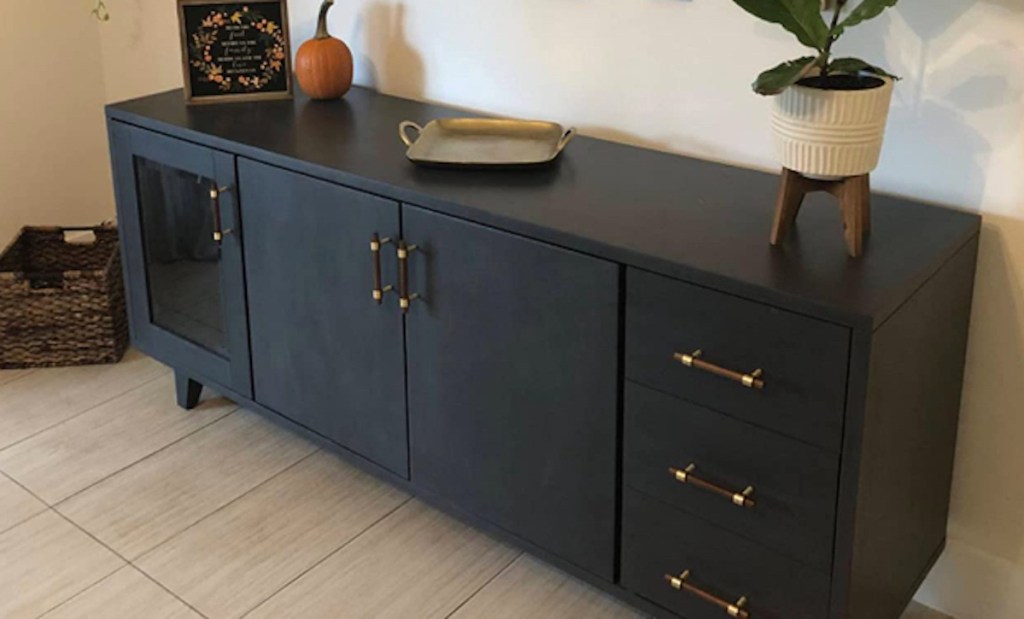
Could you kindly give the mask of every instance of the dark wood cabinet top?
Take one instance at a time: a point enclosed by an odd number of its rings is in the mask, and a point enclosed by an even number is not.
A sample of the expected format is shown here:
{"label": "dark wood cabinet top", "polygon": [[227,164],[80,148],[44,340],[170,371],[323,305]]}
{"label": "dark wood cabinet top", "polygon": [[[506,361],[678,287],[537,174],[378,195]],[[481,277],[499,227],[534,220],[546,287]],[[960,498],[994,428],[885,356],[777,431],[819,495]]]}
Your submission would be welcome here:
{"label": "dark wood cabinet top", "polygon": [[577,138],[553,166],[528,170],[464,170],[419,168],[406,160],[397,127],[402,120],[426,121],[440,117],[466,116],[465,112],[354,88],[343,101],[314,103],[299,94],[296,100],[193,107],[186,106],[180,89],[107,107],[111,118],[488,225],[619,262],[863,329],[876,327],[980,231],[980,216],[879,194],[873,196],[874,231],[867,241],[864,258],[846,257],[839,211],[833,199],[824,195],[809,196],[794,232],[783,248],[772,248],[768,242],[778,179],[775,175],[589,138]]}

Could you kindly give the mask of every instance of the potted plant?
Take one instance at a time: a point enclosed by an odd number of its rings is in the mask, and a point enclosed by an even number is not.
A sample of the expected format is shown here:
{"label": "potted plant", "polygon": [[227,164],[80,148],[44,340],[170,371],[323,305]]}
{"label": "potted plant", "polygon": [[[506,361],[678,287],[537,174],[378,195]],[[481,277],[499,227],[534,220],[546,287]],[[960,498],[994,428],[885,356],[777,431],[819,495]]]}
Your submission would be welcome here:
{"label": "potted plant", "polygon": [[838,179],[868,174],[878,165],[892,96],[894,76],[885,70],[858,58],[833,56],[833,46],[848,29],[876,17],[886,9],[895,5],[898,0],[734,0],[736,4],[760,19],[778,24],[796,36],[802,44],[814,50],[813,54],[785,62],[761,74],[752,85],[756,93],[774,96],[773,127],[781,163],[786,168],[813,179]]}

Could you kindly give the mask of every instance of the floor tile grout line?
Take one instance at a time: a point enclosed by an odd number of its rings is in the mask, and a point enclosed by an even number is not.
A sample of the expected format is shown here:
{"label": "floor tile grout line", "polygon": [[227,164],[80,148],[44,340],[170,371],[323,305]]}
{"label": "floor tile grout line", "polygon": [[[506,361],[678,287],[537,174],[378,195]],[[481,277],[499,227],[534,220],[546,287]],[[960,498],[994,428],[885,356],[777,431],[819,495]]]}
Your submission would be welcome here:
{"label": "floor tile grout line", "polygon": [[132,562],[128,562],[130,568],[135,570],[148,580],[152,582],[195,613],[199,618],[207,619],[207,615],[201,612],[195,607],[164,584],[151,576]]}
{"label": "floor tile grout line", "polygon": [[[42,617],[68,601],[102,582],[115,573],[127,566],[127,563],[115,553],[112,553],[116,556],[123,562],[111,571],[101,576],[95,581],[87,585],[64,600],[49,608],[37,617]],[[60,519],[67,520],[51,508],[47,508],[47,512],[53,513]],[[99,544],[105,549],[112,552],[114,552],[104,545]],[[81,530],[76,524],[70,523],[76,529]],[[90,536],[88,536],[98,543],[99,542]]]}
{"label": "floor tile grout line", "polygon": [[44,507],[38,511],[29,516],[18,521],[11,525],[0,530],[0,536],[27,522],[51,509],[50,507],[44,505]]}
{"label": "floor tile grout line", "polygon": [[147,549],[130,561],[134,565],[139,569],[144,571],[142,567],[134,563],[140,561],[158,549],[175,540],[188,531],[215,515],[241,500],[263,486],[301,464],[318,453],[320,449],[316,448],[314,450],[278,471],[253,487],[215,509],[166,539]]}
{"label": "floor tile grout line", "polygon": [[4,471],[0,470],[0,475],[2,475],[36,499],[46,506],[47,510],[52,509],[52,507],[48,504],[40,497],[34,492],[16,479],[12,477]]}
{"label": "floor tile grout line", "polygon": [[[80,531],[95,542],[121,560],[123,564],[116,569],[102,577],[82,590],[84,591],[101,582],[111,575],[124,567],[132,564],[126,558],[92,534],[53,507],[47,505],[46,509],[38,513],[34,516],[22,522],[23,524],[46,513],[51,513],[72,525],[76,529]],[[2,471],[0,471],[0,475],[6,477],[18,486],[45,505],[44,501],[28,488]],[[49,613],[52,610],[65,602],[62,602],[46,610],[43,614]],[[80,591],[68,598],[77,596]],[[190,607],[184,600],[180,600]],[[160,587],[166,589],[162,584]]]}
{"label": "floor tile grout line", "polygon": [[153,378],[147,380],[94,405],[88,407],[69,417],[11,443],[0,447],[0,453],[11,448],[27,441],[41,434],[71,421],[120,398],[128,394],[144,387],[170,373],[170,369]]}
{"label": "floor tile grout line", "polygon": [[126,562],[111,573],[89,586],[47,610],[43,613],[37,616],[37,619],[43,619],[58,610],[84,595],[88,592],[101,585],[108,580],[124,570],[135,570],[131,564]]}
{"label": "floor tile grout line", "polygon": [[1,535],[47,511],[52,508],[48,504],[15,479],[0,469],[0,476],[8,480],[17,487],[24,491],[41,504],[44,507],[37,512],[25,518],[6,528],[0,529],[0,535]]}
{"label": "floor tile grout line", "polygon": [[221,416],[160,447],[146,455],[110,473],[67,496],[60,499],[51,504],[47,503],[50,507],[56,508],[61,505],[134,466],[141,463],[183,441],[229,417],[241,410],[241,406],[236,406]]}
{"label": "floor tile grout line", "polygon": [[408,496],[405,500],[384,514],[355,535],[335,549],[286,582],[263,599],[242,614],[238,619],[244,619],[259,608],[275,597],[294,583],[340,552],[398,511],[413,501],[414,497]]}
{"label": "floor tile grout line", "polygon": [[140,572],[144,576],[179,601],[205,619],[207,616],[200,612],[190,604],[164,585],[139,568],[131,561],[67,516],[53,508],[49,509],[99,544],[123,561],[125,565],[133,568]]}
{"label": "floor tile grout line", "polygon": [[[7,385],[14,383],[27,377],[38,372],[39,368],[23,368],[25,373],[6,382],[0,383],[0,389],[4,388]],[[18,369],[14,369],[11,371],[18,371]]]}
{"label": "floor tile grout line", "polygon": [[37,616],[37,619],[43,619],[54,612],[93,589],[120,572],[126,569],[131,569],[131,565],[125,564],[120,566],[114,571],[92,584],[55,605]]}
{"label": "floor tile grout line", "polygon": [[[153,577],[133,561],[128,559],[73,520],[68,516],[58,510],[56,506],[51,506],[45,501],[31,490],[17,480],[11,477],[0,469],[0,475],[7,478],[13,483],[38,500],[46,506],[46,509],[18,524],[23,524],[23,523],[46,512],[51,512],[69,523],[100,545],[108,550],[120,559],[128,566],[130,566],[143,574],[146,578],[154,583],[184,604],[200,616],[206,619],[206,615],[201,612]],[[231,504],[273,479],[319,452],[320,448],[314,448],[310,453],[284,468],[254,487],[207,515],[193,523],[167,540],[150,549],[135,559],[136,560],[179,535]],[[190,436],[223,420],[243,409],[237,406],[232,411],[189,434]],[[145,460],[170,446],[168,445],[151,454],[126,468],[129,468]],[[102,581],[121,568],[118,569],[105,576],[95,583],[86,588],[87,589]],[[171,444],[179,442],[188,437],[186,436]],[[63,503],[72,497],[69,497],[57,504]],[[47,613],[57,607],[55,606],[45,612]]]}
{"label": "floor tile grout line", "polygon": [[460,610],[480,593],[507,571],[526,554],[520,550],[505,566],[485,582],[448,614],[445,617],[445,619],[452,619]]}

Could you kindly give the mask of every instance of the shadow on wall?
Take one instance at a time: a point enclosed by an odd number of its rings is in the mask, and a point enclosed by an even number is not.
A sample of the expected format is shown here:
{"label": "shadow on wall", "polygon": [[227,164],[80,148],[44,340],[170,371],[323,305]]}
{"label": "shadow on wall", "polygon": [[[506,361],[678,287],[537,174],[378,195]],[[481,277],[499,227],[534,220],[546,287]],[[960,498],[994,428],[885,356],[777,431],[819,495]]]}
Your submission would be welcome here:
{"label": "shadow on wall", "polygon": [[418,99],[423,99],[425,88],[425,65],[419,53],[409,44],[405,29],[406,21],[406,8],[404,4],[390,4],[375,2],[366,6],[362,13],[357,17],[351,41],[356,60],[356,82],[386,93]]}
{"label": "shadow on wall", "polygon": [[[994,153],[1016,139],[1022,124],[1020,101],[1024,93],[1024,57],[1015,41],[971,37],[971,28],[978,23],[972,10],[1005,15],[1019,22],[1024,13],[1024,0],[944,0],[940,2],[903,2],[866,26],[851,30],[840,51],[880,62],[904,78],[896,90],[883,159],[874,176],[878,186],[895,193],[976,210],[984,203]],[[632,134],[604,125],[580,126],[582,133],[618,142],[681,153],[699,153],[698,157],[737,165],[733,157],[716,158],[713,153],[722,152],[722,144],[701,142],[685,132],[670,136],[671,126],[663,128],[659,138]],[[789,36],[778,34],[776,26],[766,26],[766,37]],[[775,172],[777,167],[748,166]],[[765,108],[763,124],[768,127],[768,112]]]}
{"label": "shadow on wall", "polygon": [[[1024,184],[1000,165],[1020,147],[1024,93],[1024,54],[1016,38],[1024,25],[1024,3],[1017,0],[945,0],[941,2],[904,2],[878,19],[879,26],[851,31],[854,51],[887,63],[893,71],[905,78],[896,90],[883,160],[875,176],[894,192],[955,204],[971,210],[987,209],[981,243],[950,518],[950,537],[997,560],[969,561],[955,551],[937,572],[936,580],[954,587],[925,586],[930,602],[962,617],[978,617],[978,595],[1020,604],[1019,581],[1006,576],[1024,573],[1024,461],[1020,443],[1024,433],[1024,273],[1024,211],[1013,192]],[[982,37],[971,32],[980,23],[991,23],[993,16],[1011,23]],[[986,566],[984,574],[948,576],[971,569],[972,565]],[[1018,615],[1004,612],[986,616],[994,618]]]}
{"label": "shadow on wall", "polygon": [[[858,41],[880,50],[888,44],[894,71],[906,77],[894,101],[885,158],[878,172],[899,193],[912,193],[975,210],[1009,192],[1006,187],[989,187],[993,153],[1015,147],[1022,129],[1021,102],[1024,97],[1024,56],[1015,40],[970,36],[971,10],[1005,11],[1007,19],[1022,21],[1024,4],[1016,0],[955,1],[900,4],[885,16],[891,28],[864,29],[867,37]],[[953,493],[951,535],[1020,569],[1024,563],[1024,486],[1018,482],[1024,467],[1024,452],[1019,446],[1024,430],[1024,269],[1024,212],[1017,216],[986,214],[982,236]],[[894,53],[892,29],[916,34],[921,42],[916,56]],[[949,590],[940,597],[956,600],[960,595]],[[998,588],[998,583],[987,582],[988,590]]]}
{"label": "shadow on wall", "polygon": [[672,146],[668,140],[661,139],[655,140],[609,126],[587,125],[581,125],[576,128],[584,135],[614,142],[636,146],[666,152],[672,152]]}
{"label": "shadow on wall", "polygon": [[[1024,89],[1024,81],[1019,76],[1024,65],[1024,57],[1011,41],[986,40],[965,52],[958,43],[949,48],[949,42],[970,41],[966,35],[970,20],[963,17],[978,4],[996,5],[1010,12],[1024,13],[1024,5],[1014,0],[985,0],[980,3],[964,0],[935,3],[902,3],[884,16],[890,27],[869,28],[858,31],[860,46],[866,49],[884,49],[900,38],[892,36],[896,19],[902,22],[901,35],[908,29],[921,40],[916,55],[898,57],[897,50],[888,50],[893,70],[905,78],[895,94],[884,155],[877,176],[897,192],[951,203],[976,210],[985,196],[987,173],[993,150],[1005,145],[996,141],[1013,140],[1020,125],[1019,102]],[[912,162],[917,171],[909,175],[902,173],[902,164],[897,162]]]}
{"label": "shadow on wall", "polygon": [[656,139],[622,130],[608,125],[590,125],[584,124],[576,126],[581,135],[632,146],[697,158],[701,160],[773,174],[779,174],[779,166],[774,164],[767,166],[755,165],[743,162],[738,162],[733,158],[720,154],[722,149],[720,144],[680,132],[674,135],[669,135],[670,129],[666,128],[664,138]]}

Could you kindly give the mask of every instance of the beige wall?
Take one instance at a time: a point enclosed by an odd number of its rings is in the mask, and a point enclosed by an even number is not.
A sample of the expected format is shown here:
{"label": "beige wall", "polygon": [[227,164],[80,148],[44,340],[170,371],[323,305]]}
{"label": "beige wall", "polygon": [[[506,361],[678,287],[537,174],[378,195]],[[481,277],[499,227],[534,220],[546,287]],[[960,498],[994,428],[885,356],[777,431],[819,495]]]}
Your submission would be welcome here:
{"label": "beige wall", "polygon": [[114,215],[102,106],[105,97],[97,27],[84,0],[76,0],[77,10],[70,10],[66,4],[3,0],[0,4],[0,131],[0,247],[4,246],[23,224],[93,224]]}
{"label": "beige wall", "polygon": [[[955,484],[950,547],[918,597],[963,619],[1024,617],[1024,448],[1024,318],[1024,3],[1017,0],[905,0],[893,11],[852,33],[841,48],[883,63],[906,78],[898,85],[885,154],[873,182],[880,189],[983,212],[986,216]],[[764,168],[775,168],[768,132],[767,101],[751,94],[748,85],[761,68],[801,53],[788,35],[751,19],[726,0],[382,0],[348,0],[337,5],[331,21],[335,33],[350,42],[357,53],[357,80],[387,92],[516,116],[547,118],[579,126],[589,134]],[[181,85],[173,1],[108,0],[115,20],[103,31],[102,46],[107,98],[111,100]],[[295,43],[312,35],[318,0],[289,0]]]}
{"label": "beige wall", "polygon": [[175,0],[104,0],[112,16],[112,20],[103,26],[99,41],[106,86],[106,101],[114,102],[176,88],[182,87],[182,65]]}

